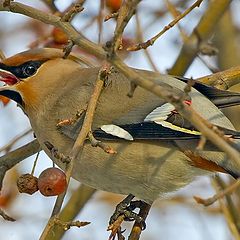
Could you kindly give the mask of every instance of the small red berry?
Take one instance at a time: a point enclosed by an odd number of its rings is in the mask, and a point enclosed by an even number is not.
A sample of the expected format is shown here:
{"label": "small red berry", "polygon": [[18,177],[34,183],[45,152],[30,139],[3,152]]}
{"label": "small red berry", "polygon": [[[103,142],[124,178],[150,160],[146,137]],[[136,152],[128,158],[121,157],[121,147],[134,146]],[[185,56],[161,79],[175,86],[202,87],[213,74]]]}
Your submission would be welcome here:
{"label": "small red berry", "polygon": [[60,44],[67,44],[68,42],[68,38],[66,34],[60,29],[58,28],[54,28],[52,31],[52,36],[55,43]]}
{"label": "small red berry", "polygon": [[106,5],[111,11],[112,12],[117,12],[121,6],[122,0],[106,0]]}
{"label": "small red berry", "polygon": [[20,176],[17,181],[17,186],[20,193],[26,193],[31,195],[37,191],[38,191],[38,181],[37,177],[32,176],[34,175],[28,174],[24,174]]}
{"label": "small red berry", "polygon": [[67,185],[66,176],[64,172],[57,168],[53,167],[51,168],[45,169],[40,175],[38,181],[38,187],[42,195],[47,196],[54,196],[58,195],[62,193],[66,190]]}

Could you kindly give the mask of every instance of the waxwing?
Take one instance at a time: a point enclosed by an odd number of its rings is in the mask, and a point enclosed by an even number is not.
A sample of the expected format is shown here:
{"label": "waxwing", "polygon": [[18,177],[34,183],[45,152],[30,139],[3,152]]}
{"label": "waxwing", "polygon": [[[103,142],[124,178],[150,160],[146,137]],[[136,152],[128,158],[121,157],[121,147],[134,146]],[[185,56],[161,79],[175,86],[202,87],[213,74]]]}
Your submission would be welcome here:
{"label": "waxwing", "polygon": [[[240,162],[234,162],[208,141],[203,150],[195,152],[201,133],[179,115],[173,105],[164,101],[150,92],[138,87],[131,98],[127,96],[130,88],[129,80],[117,70],[113,69],[102,92],[97,105],[92,128],[93,134],[97,139],[111,146],[118,153],[109,155],[99,148],[95,148],[86,140],[81,157],[77,159],[73,172],[73,177],[85,184],[97,189],[123,194],[131,194],[151,204],[154,200],[185,186],[194,180],[197,176],[209,174],[213,172],[224,172],[236,177],[240,177]],[[35,49],[18,54],[3,61],[0,65],[0,80],[6,83],[6,86],[0,87],[0,94],[16,101],[22,108],[27,115],[36,136],[42,148],[57,165],[64,169],[65,165],[59,160],[54,158],[45,143],[49,141],[61,154],[68,155],[81,128],[86,107],[93,89],[100,67],[91,67],[73,55],[69,55],[65,60],[61,50],[53,49]],[[201,116],[217,126],[235,143],[239,144],[240,133],[236,131],[227,117],[218,108],[239,104],[240,100],[240,94],[223,91],[196,82],[185,100],[185,104],[190,104]],[[149,71],[135,70],[147,79],[156,83],[179,94],[183,93],[187,79],[163,75]],[[70,125],[59,125],[58,123],[66,119],[72,119],[76,118],[76,113],[81,113],[77,121]]]}

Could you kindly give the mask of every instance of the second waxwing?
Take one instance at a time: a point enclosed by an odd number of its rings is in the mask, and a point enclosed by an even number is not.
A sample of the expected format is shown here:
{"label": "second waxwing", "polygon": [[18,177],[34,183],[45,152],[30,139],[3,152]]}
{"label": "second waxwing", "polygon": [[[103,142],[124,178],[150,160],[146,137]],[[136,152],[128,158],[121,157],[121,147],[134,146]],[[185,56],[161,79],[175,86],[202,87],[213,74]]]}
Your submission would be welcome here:
{"label": "second waxwing", "polygon": [[[224,172],[236,177],[240,177],[240,162],[235,163],[208,141],[203,150],[194,153],[201,135],[192,125],[178,114],[173,105],[164,101],[150,92],[138,87],[132,98],[128,98],[129,86],[129,80],[117,70],[113,70],[109,76],[108,81],[99,98],[92,128],[93,134],[97,139],[111,146],[118,153],[109,155],[99,148],[95,148],[86,140],[81,157],[77,159],[73,174],[74,178],[94,188],[122,194],[131,194],[149,203],[183,187],[191,182],[198,176],[210,174],[214,172]],[[81,126],[85,110],[92,92],[99,71],[99,67],[89,67],[85,64],[80,62],[72,54],[64,60],[62,50],[50,49],[35,49],[18,54],[3,61],[0,65],[0,80],[8,84],[0,88],[0,94],[8,97],[14,100],[21,106],[28,117],[35,134],[42,148],[57,165],[64,169],[64,164],[53,156],[44,143],[49,142],[61,153],[68,155]],[[233,141],[239,144],[240,133],[236,131],[230,121],[218,108],[240,103],[240,94],[215,89],[196,82],[185,101],[189,104],[203,117],[219,127]],[[170,89],[178,94],[183,92],[186,83],[185,79],[177,78],[148,71],[136,70],[147,79]],[[77,112],[83,113],[75,124],[67,126],[56,127],[61,120],[74,118]]]}

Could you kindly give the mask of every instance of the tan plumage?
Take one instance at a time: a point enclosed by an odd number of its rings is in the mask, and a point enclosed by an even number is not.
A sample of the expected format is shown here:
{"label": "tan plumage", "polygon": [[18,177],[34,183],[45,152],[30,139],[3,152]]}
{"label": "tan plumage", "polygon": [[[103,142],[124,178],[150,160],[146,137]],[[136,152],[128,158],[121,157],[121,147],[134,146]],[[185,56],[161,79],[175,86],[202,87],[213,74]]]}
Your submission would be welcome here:
{"label": "tan plumage", "polygon": [[[236,176],[240,173],[240,164],[234,165],[230,160],[226,160],[226,155],[216,149],[213,145],[208,143],[205,150],[201,152],[196,156],[192,154],[199,140],[148,140],[111,140],[108,144],[116,150],[118,154],[112,155],[107,154],[101,149],[91,147],[89,143],[85,144],[81,160],[77,159],[74,169],[73,177],[82,182],[95,188],[123,194],[132,194],[149,203],[153,202],[156,198],[161,197],[190,183],[197,176],[210,173],[209,171],[226,171],[232,173]],[[26,78],[11,86],[0,88],[0,94],[6,95],[6,89],[19,93],[24,103],[24,110],[28,116],[36,136],[44,150],[60,167],[64,168],[64,164],[54,158],[44,144],[47,140],[67,156],[74,142],[71,138],[63,134],[56,126],[60,120],[73,118],[77,112],[85,109],[93,89],[100,68],[87,68],[84,63],[80,64],[73,56],[63,60],[61,51],[49,49],[39,50],[40,49],[17,55],[4,61],[3,64],[9,66],[16,66],[31,60],[43,60],[44,62],[32,76]],[[93,124],[93,131],[103,125],[115,123],[119,125],[133,123],[142,122],[149,113],[164,103],[164,101],[140,87],[136,89],[133,98],[126,97],[129,90],[129,81],[118,71],[114,70],[109,77],[107,86],[103,90],[98,103]],[[203,117],[208,119],[214,124],[230,129],[234,129],[231,123],[215,105],[198,91],[192,88],[190,94],[192,105]],[[142,75],[166,87],[174,89],[179,94],[186,84],[172,77],[146,71],[141,71]]]}

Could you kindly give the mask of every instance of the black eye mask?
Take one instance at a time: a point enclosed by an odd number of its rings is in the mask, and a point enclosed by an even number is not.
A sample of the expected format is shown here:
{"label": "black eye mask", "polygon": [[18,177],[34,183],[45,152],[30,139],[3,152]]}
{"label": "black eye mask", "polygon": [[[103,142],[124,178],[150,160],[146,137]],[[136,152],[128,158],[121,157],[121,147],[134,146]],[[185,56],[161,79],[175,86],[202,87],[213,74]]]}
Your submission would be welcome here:
{"label": "black eye mask", "polygon": [[20,79],[24,79],[31,76],[35,74],[38,68],[42,65],[44,61],[29,61],[17,66],[6,66],[5,64],[1,63],[0,64],[0,69],[2,69],[10,72],[16,76],[16,77]]}

